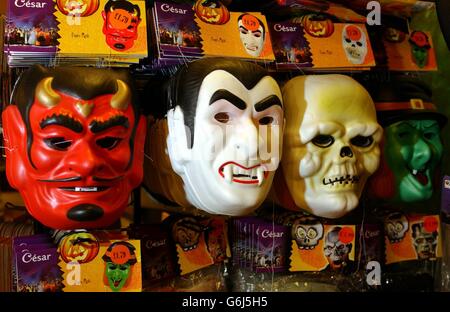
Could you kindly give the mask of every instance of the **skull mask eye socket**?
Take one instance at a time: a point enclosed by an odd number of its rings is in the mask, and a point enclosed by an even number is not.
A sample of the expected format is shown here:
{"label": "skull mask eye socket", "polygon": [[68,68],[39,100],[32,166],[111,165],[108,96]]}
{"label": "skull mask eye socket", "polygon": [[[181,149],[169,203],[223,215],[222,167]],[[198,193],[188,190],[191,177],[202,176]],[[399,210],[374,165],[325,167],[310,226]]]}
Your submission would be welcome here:
{"label": "skull mask eye socket", "polygon": [[330,135],[318,135],[312,139],[312,143],[317,146],[322,148],[326,148],[330,146],[334,143],[334,137]]}
{"label": "skull mask eye socket", "polygon": [[360,147],[368,147],[372,145],[373,141],[374,141],[372,136],[364,136],[358,135],[351,139],[350,141],[352,145]]}

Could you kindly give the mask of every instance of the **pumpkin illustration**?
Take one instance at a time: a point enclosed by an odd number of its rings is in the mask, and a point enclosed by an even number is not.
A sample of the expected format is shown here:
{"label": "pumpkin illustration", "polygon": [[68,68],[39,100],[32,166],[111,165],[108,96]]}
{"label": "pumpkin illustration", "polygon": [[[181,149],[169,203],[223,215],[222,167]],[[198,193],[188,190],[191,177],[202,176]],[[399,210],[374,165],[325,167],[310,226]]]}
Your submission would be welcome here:
{"label": "pumpkin illustration", "polygon": [[99,251],[99,243],[95,236],[90,233],[84,232],[79,232],[77,233],[69,234],[63,238],[59,246],[59,252],[63,261],[67,263],[75,261],[79,263],[87,263],[93,260],[97,255]]}
{"label": "pumpkin illustration", "polygon": [[65,15],[74,16],[78,16],[82,17],[91,15],[96,12],[99,6],[99,0],[58,0],[56,1],[58,9]]}
{"label": "pumpkin illustration", "polygon": [[197,17],[204,22],[211,24],[219,25],[224,24],[228,22],[230,18],[230,14],[228,10],[220,1],[216,0],[198,0],[194,6],[194,10]]}
{"label": "pumpkin illustration", "polygon": [[301,19],[301,23],[306,32],[310,35],[314,37],[324,38],[328,37],[332,35],[334,31],[334,25],[332,21],[328,18],[322,15],[314,14],[304,15]]}

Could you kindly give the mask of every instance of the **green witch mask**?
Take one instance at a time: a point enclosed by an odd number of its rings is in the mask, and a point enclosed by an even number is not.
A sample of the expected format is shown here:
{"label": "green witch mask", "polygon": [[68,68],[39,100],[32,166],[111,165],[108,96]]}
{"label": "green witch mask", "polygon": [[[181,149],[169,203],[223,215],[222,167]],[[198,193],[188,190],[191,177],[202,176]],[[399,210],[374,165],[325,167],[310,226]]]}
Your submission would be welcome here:
{"label": "green witch mask", "polygon": [[410,36],[409,41],[411,46],[411,50],[412,56],[414,63],[416,63],[419,68],[425,67],[428,63],[428,52],[431,47],[428,37],[424,32],[420,31],[413,31]]}
{"label": "green witch mask", "polygon": [[396,198],[403,202],[414,202],[428,199],[432,196],[433,190],[432,180],[434,172],[441,158],[443,152],[443,148],[440,137],[440,130],[439,123],[434,120],[406,120],[392,124],[385,128],[385,136],[386,138],[384,154],[388,164],[394,175],[395,182],[397,191]]}
{"label": "green witch mask", "polygon": [[128,279],[131,265],[127,263],[122,265],[115,264],[109,261],[106,265],[106,274],[110,288],[114,291],[120,291],[120,290],[124,285]]}
{"label": "green witch mask", "polygon": [[428,62],[428,48],[423,48],[413,45],[412,46],[411,50],[414,61],[420,69],[426,66]]}
{"label": "green witch mask", "polygon": [[105,262],[105,275],[107,279],[108,284],[112,291],[116,292],[121,290],[127,282],[130,277],[132,265],[133,265],[137,262],[135,252],[135,247],[129,243],[123,241],[119,241],[114,243],[109,246],[106,252],[102,258]]}

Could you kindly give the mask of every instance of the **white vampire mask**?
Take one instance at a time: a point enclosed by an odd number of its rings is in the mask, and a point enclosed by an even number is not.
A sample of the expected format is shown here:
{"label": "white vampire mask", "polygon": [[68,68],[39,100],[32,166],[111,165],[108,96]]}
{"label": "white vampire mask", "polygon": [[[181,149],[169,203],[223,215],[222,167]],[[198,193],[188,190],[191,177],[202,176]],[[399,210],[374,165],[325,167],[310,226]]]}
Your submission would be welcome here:
{"label": "white vampire mask", "polygon": [[344,49],[346,55],[349,62],[356,65],[363,64],[365,60],[368,51],[366,35],[359,26],[349,24],[344,27],[342,33],[342,45]]}
{"label": "white vampire mask", "polygon": [[[329,218],[339,218],[354,209],[358,204],[361,193],[367,179],[378,168],[380,151],[378,146],[382,133],[382,128],[378,125],[373,101],[365,89],[351,77],[340,75],[316,75],[312,76],[299,76],[288,81],[283,90],[286,119],[282,164],[282,174],[290,196],[294,203],[294,209],[303,209],[317,216]],[[287,208],[293,208],[282,202],[287,194],[279,194],[281,189],[277,188],[277,199]]]}
{"label": "white vampire mask", "polygon": [[186,115],[179,105],[170,110],[167,115],[169,131],[167,142],[169,156],[173,169],[182,178],[187,199],[194,206],[211,214],[238,215],[245,215],[256,209],[266,197],[271,185],[274,172],[278,166],[281,149],[282,132],[284,124],[281,92],[275,80],[269,76],[262,77],[250,90],[236,77],[224,70],[212,70],[201,82],[196,105],[193,132],[185,125]]}

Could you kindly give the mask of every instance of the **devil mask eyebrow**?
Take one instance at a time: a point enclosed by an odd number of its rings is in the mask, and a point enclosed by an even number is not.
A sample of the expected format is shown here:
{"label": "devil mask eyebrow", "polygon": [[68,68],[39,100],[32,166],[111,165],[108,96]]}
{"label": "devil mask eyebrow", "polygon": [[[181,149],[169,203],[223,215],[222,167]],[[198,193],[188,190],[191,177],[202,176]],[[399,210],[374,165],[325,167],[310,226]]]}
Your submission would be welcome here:
{"label": "devil mask eyebrow", "polygon": [[121,115],[117,115],[112,117],[105,121],[99,121],[95,120],[90,123],[89,125],[89,129],[94,133],[98,133],[106,130],[113,127],[118,126],[122,126],[127,129],[129,128],[129,121],[127,117]]}
{"label": "devil mask eyebrow", "polygon": [[49,126],[54,125],[55,125],[67,128],[77,133],[81,133],[83,131],[83,127],[81,123],[72,117],[68,116],[69,115],[58,114],[54,114],[52,115],[47,117],[40,122],[40,128],[43,129]]}

